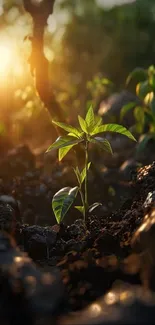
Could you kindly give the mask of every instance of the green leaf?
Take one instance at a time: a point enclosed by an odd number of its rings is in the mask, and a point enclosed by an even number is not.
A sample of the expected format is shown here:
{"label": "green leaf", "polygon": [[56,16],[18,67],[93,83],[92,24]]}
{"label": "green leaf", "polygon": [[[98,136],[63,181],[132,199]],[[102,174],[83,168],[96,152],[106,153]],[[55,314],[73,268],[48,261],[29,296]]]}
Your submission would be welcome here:
{"label": "green leaf", "polygon": [[103,121],[102,118],[102,117],[97,115],[96,117],[95,115],[95,121],[94,126],[96,127],[101,125]]}
{"label": "green leaf", "polygon": [[85,121],[87,126],[88,126],[88,130],[91,131],[93,128],[95,123],[95,119],[94,115],[93,106],[91,105],[88,110],[88,111],[86,115]]}
{"label": "green leaf", "polygon": [[[68,136],[73,136],[71,137],[79,138],[79,136],[75,135],[74,133],[70,132],[69,134],[68,132]],[[84,131],[83,133],[79,127],[78,129],[80,133],[80,137],[81,139],[82,137],[84,133]]]}
{"label": "green leaf", "polygon": [[127,113],[128,112],[136,106],[136,103],[132,102],[131,102],[127,104],[122,107],[120,114],[120,118],[122,121],[124,117]]}
{"label": "green leaf", "polygon": [[48,148],[46,152],[48,152],[54,149],[59,149],[64,147],[68,147],[68,146],[77,144],[82,141],[83,141],[82,139],[69,136],[62,136],[58,137],[56,141]]}
{"label": "green leaf", "polygon": [[75,206],[74,208],[81,212],[83,215],[84,209],[84,207],[82,206]]}
{"label": "green leaf", "polygon": [[139,153],[143,152],[146,146],[151,139],[154,139],[155,141],[155,135],[153,134],[146,134],[140,142],[137,147],[137,153]]}
{"label": "green leaf", "polygon": [[151,76],[155,74],[155,66],[154,65],[150,65],[152,66],[149,66],[148,71],[148,75]]}
{"label": "green leaf", "polygon": [[136,132],[138,134],[142,134],[143,132],[143,128],[141,124],[137,122],[138,123],[134,123],[136,124],[132,127],[134,127],[134,132]]}
{"label": "green leaf", "polygon": [[149,79],[149,83],[153,90],[154,92],[155,90],[155,75],[151,76]]}
{"label": "green leaf", "polygon": [[72,147],[76,145],[77,144],[72,144],[74,145],[70,145],[59,149],[59,153],[58,156],[60,162],[67,154],[72,148]]}
{"label": "green leaf", "polygon": [[101,149],[109,153],[113,154],[111,146],[108,140],[106,139],[101,138],[103,137],[93,137],[95,138],[90,138],[90,142],[91,142],[98,145],[100,148]]}
{"label": "green leaf", "polygon": [[141,82],[137,84],[136,89],[136,93],[138,97],[139,95],[139,98],[143,100],[150,91],[151,93],[151,86],[149,84],[148,79],[147,81]]}
{"label": "green leaf", "polygon": [[53,120],[52,123],[55,124],[59,127],[65,130],[66,131],[71,133],[75,135],[74,136],[80,137],[81,135],[81,134],[80,130],[68,124],[63,123],[59,122]]}
{"label": "green leaf", "polygon": [[155,119],[155,98],[154,96],[150,104],[151,110],[153,114],[153,115]]}
{"label": "green leaf", "polygon": [[[80,175],[81,183],[82,184],[85,179],[86,175],[86,168],[85,166]],[[91,163],[90,161],[87,166],[87,170],[89,170]]]}
{"label": "green leaf", "polygon": [[153,116],[153,120],[155,116],[155,97],[154,92],[149,92],[151,93],[148,93],[144,100],[145,105],[150,108],[151,108],[151,112],[149,108],[149,110],[151,115],[153,114],[152,118]]}
{"label": "green leaf", "polygon": [[71,206],[77,195],[78,191],[78,187],[77,186],[73,188],[71,187],[66,187],[57,192],[53,197],[52,202],[52,207],[58,224],[60,224],[65,216],[67,212]]}
{"label": "green leaf", "polygon": [[142,68],[135,68],[129,75],[127,78],[126,83],[127,86],[129,84],[131,80],[136,79],[137,82],[143,81],[147,79],[148,75],[146,70]]}
{"label": "green leaf", "polygon": [[146,106],[149,106],[154,97],[154,93],[153,92],[149,92],[149,94],[148,92],[144,99],[144,102]]}
{"label": "green leaf", "polygon": [[93,203],[91,206],[90,205],[88,211],[89,213],[93,212],[93,210],[99,206],[102,206],[102,204],[98,202]]}
{"label": "green leaf", "polygon": [[151,126],[154,122],[154,116],[150,110],[149,111],[145,111],[145,118],[146,124]]}
{"label": "green leaf", "polygon": [[[86,170],[85,166],[81,173],[80,172],[78,167],[72,169],[74,169],[74,172],[77,178],[79,185],[81,186],[86,176]],[[91,163],[90,161],[87,166],[87,170],[89,170]]]}
{"label": "green leaf", "polygon": [[78,167],[74,168],[73,169],[75,174],[77,178],[79,184],[81,187],[81,177],[80,172]]}
{"label": "green leaf", "polygon": [[94,133],[93,131],[91,135],[94,135],[105,132],[115,132],[126,136],[132,140],[136,141],[136,140],[129,130],[128,130],[124,127],[122,125],[116,124],[105,124],[100,126],[96,128],[95,127]]}
{"label": "green leaf", "polygon": [[79,123],[81,128],[83,132],[88,134],[87,124],[85,120],[80,116],[78,116]]}
{"label": "green leaf", "polygon": [[136,126],[136,130],[138,133],[142,133],[143,131],[145,119],[145,116],[144,111],[142,107],[137,106],[134,110],[134,115],[136,122],[137,120]]}
{"label": "green leaf", "polygon": [[113,84],[110,80],[106,78],[102,78],[101,81],[102,85],[113,85]]}
{"label": "green leaf", "polygon": [[155,74],[154,74],[152,75],[151,75],[149,79],[149,83],[151,86],[154,92],[155,90]]}

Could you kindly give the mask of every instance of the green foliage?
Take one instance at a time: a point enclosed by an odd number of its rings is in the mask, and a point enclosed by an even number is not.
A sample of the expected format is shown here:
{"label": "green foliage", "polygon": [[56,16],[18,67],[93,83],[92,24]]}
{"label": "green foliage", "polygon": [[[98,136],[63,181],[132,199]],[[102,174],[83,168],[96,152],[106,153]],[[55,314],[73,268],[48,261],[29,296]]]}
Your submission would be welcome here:
{"label": "green foliage", "polygon": [[98,145],[100,149],[101,149],[112,154],[113,153],[112,150],[111,146],[108,140],[106,139],[101,138],[103,137],[93,137],[95,138],[90,138],[90,142],[91,142]]}
{"label": "green foliage", "polygon": [[127,85],[134,79],[136,79],[137,83],[139,81],[145,81],[147,78],[147,71],[145,69],[141,68],[135,68],[128,76],[126,81],[126,85]]}
{"label": "green foliage", "polygon": [[82,141],[82,139],[74,139],[76,138],[68,135],[66,136],[62,136],[58,137],[56,141],[49,147],[47,151],[51,151],[53,149],[59,149],[65,147],[71,146],[72,145],[77,144],[77,143]]}
{"label": "green foliage", "polygon": [[84,212],[84,206],[75,206],[75,210],[76,208],[82,215]]}
{"label": "green foliage", "polygon": [[[114,124],[110,124],[102,125],[102,120],[94,115],[94,111],[92,105],[88,108],[85,119],[78,115],[79,127],[77,128],[71,126],[66,124],[54,121],[52,122],[69,133],[65,136],[61,136],[47,149],[47,153],[48,152],[54,149],[59,149],[59,161],[63,159],[68,152],[73,146],[78,144],[82,142],[85,148],[85,165],[81,173],[78,167],[74,168],[74,172],[76,176],[78,184],[78,187],[72,188],[68,187],[61,190],[54,195],[52,203],[53,210],[57,221],[59,224],[62,220],[76,197],[78,190],[81,196],[82,206],[76,206],[76,209],[83,213],[84,218],[85,220],[89,208],[87,190],[88,176],[88,172],[91,165],[91,162],[88,161],[88,156],[89,142],[99,146],[100,149],[112,154],[112,149],[110,144],[108,140],[100,136],[96,136],[96,135],[108,132],[115,132],[126,136],[132,140],[136,141],[132,134],[124,127],[120,125]],[[82,185],[84,181],[84,192],[83,194]]]}
{"label": "green foliage", "polygon": [[135,102],[131,102],[127,104],[122,107],[120,115],[120,119],[123,120],[124,116],[131,110],[134,109],[136,105]]}
{"label": "green foliage", "polygon": [[81,186],[84,181],[86,177],[86,171],[89,170],[91,163],[90,161],[87,166],[85,166],[81,173],[80,177],[81,181]]}
{"label": "green foliage", "polygon": [[51,121],[59,127],[63,129],[71,134],[72,134],[77,137],[81,135],[81,131],[76,128],[75,128],[72,126],[67,124],[54,121]]}
{"label": "green foliage", "polygon": [[137,81],[136,88],[136,95],[140,98],[141,105],[137,105],[137,103],[132,102],[122,107],[120,116],[122,120],[128,111],[133,110],[133,114],[135,119],[135,123],[134,128],[137,133],[143,134],[145,126],[149,129],[148,134],[144,137],[140,144],[138,148],[139,151],[144,150],[148,142],[151,138],[155,139],[155,68],[152,64],[148,69],[137,68],[132,71],[129,75],[127,79],[127,84],[132,81]]}
{"label": "green foliage", "polygon": [[77,195],[78,191],[78,187],[77,186],[73,188],[69,187],[66,187],[57,192],[54,196],[52,202],[52,207],[58,224],[61,223],[64,217],[72,204],[74,200]]}
{"label": "green foliage", "polygon": [[[86,177],[86,165],[81,172],[81,174],[78,167],[77,166],[74,170],[75,175],[76,175],[79,186],[81,187],[81,186],[84,181]],[[87,166],[87,170],[89,170],[91,163],[90,161]]]}
{"label": "green foliage", "polygon": [[75,144],[71,144],[73,145],[68,145],[65,147],[59,148],[59,157],[58,155],[59,161],[60,161],[66,156],[68,152],[72,149]]}
{"label": "green foliage", "polygon": [[82,131],[87,134],[88,134],[88,126],[86,120],[85,120],[80,116],[78,116],[79,123]]}
{"label": "green foliage", "polygon": [[109,95],[113,92],[114,85],[113,84],[110,80],[99,75],[95,75],[92,80],[87,82],[87,88],[89,92],[91,94],[92,100],[92,102],[95,106],[100,100],[100,98],[105,97]]}
{"label": "green foliage", "polygon": [[104,124],[106,125],[102,125],[97,127],[93,130],[92,129],[91,135],[94,135],[105,132],[113,132],[121,134],[126,136],[132,140],[136,141],[136,140],[129,130],[128,130],[124,127],[122,125],[116,124]]}
{"label": "green foliage", "polygon": [[[131,70],[138,65],[146,67],[155,62],[154,55],[155,41],[154,32],[155,28],[154,9],[154,0],[139,0],[128,3],[121,1],[122,4],[118,6],[110,6],[111,1],[106,0],[106,4],[110,9],[105,8],[104,5],[98,6],[99,1],[83,0],[63,0],[56,1],[55,10],[55,17],[57,22],[57,15],[68,16],[63,27],[63,34],[62,38],[55,36],[61,34],[62,24],[58,21],[57,27],[55,33],[48,37],[49,47],[52,41],[52,49],[55,55],[51,65],[51,80],[63,106],[64,110],[68,112],[69,116],[74,117],[78,113],[83,116],[83,109],[86,105],[87,100],[95,105],[95,107],[113,91],[113,86],[109,81],[110,78],[116,86],[116,90],[118,90]],[[104,2],[100,0],[100,4]]]}
{"label": "green foliage", "polygon": [[90,214],[95,208],[97,208],[98,206],[102,206],[102,204],[98,202],[93,203],[90,207],[89,205],[89,210],[88,210]]}

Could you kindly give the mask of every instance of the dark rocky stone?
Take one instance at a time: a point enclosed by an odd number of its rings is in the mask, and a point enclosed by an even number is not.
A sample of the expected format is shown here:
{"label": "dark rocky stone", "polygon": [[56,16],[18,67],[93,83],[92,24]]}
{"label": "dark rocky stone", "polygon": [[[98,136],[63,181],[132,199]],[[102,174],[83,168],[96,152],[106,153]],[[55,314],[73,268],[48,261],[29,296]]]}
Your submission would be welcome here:
{"label": "dark rocky stone", "polygon": [[150,206],[154,205],[155,207],[155,191],[151,191],[153,192],[149,192],[145,201],[143,205],[145,207],[143,208],[148,208]]}
{"label": "dark rocky stone", "polygon": [[[114,122],[117,123],[122,124],[122,121],[120,119],[120,113],[123,106],[131,102],[136,102],[140,105],[140,101],[137,96],[126,90],[123,90],[123,91],[119,93],[113,94],[106,100],[102,102],[101,102],[99,110],[99,115],[103,116],[104,114],[104,123],[109,123],[113,121],[114,124]],[[135,120],[134,122],[133,112],[131,111],[127,113],[123,119],[123,125],[127,127],[131,127],[134,124]]]}
{"label": "dark rocky stone", "polygon": [[72,315],[68,316],[64,318],[60,322],[61,325],[77,325],[81,324],[86,325],[116,325],[123,324],[127,325],[142,324],[154,324],[155,320],[155,295],[149,291],[139,286],[131,286],[126,284],[120,283],[105,295],[101,298],[91,304],[86,308]]}
{"label": "dark rocky stone", "polygon": [[57,233],[49,227],[43,227],[36,225],[30,226],[26,226],[26,225],[21,228],[22,232],[22,234],[25,250],[27,250],[31,257],[35,259],[48,258],[48,252],[53,246],[56,242],[57,237]]}
{"label": "dark rocky stone", "polygon": [[135,172],[135,176],[137,174],[137,170],[140,166],[141,168],[141,164],[140,164],[133,159],[129,159],[125,161],[120,167],[120,178],[122,178],[127,181],[134,180],[133,177]]}
{"label": "dark rocky stone", "polygon": [[147,213],[142,223],[133,236],[131,243],[132,247],[133,248],[135,252],[139,254],[141,262],[141,274],[142,282],[144,282],[144,285],[150,288],[154,291],[155,289],[155,281],[154,277],[155,267],[155,248],[154,250],[155,244],[155,208],[153,207],[151,212]]}
{"label": "dark rocky stone", "polygon": [[103,230],[103,231],[98,237],[95,241],[94,247],[98,248],[99,246],[101,251],[101,248],[104,252],[104,254],[108,254],[109,255],[120,251],[120,244],[119,240],[116,236],[112,236],[107,230]]}
{"label": "dark rocky stone", "polygon": [[58,239],[55,244],[53,248],[50,249],[50,257],[57,256],[62,256],[64,254],[66,243],[63,239]]}
{"label": "dark rocky stone", "polygon": [[68,251],[75,251],[79,252],[84,248],[85,242],[83,241],[80,242],[73,239],[72,239],[66,242],[65,250],[66,249]]}
{"label": "dark rocky stone", "polygon": [[16,245],[12,238],[5,234],[0,232],[0,304],[0,324],[17,324],[15,325],[23,324],[25,325],[38,323],[42,318],[46,324],[49,318],[60,303],[63,296],[63,286],[59,271],[56,269],[52,268],[52,272],[42,272],[38,269],[36,267],[28,256],[15,247]]}
{"label": "dark rocky stone", "polygon": [[36,260],[48,258],[48,247],[45,235],[35,234],[34,235],[33,234],[29,240],[28,245],[28,252],[32,259]]}
{"label": "dark rocky stone", "polygon": [[50,246],[55,244],[57,239],[57,233],[53,230],[46,228],[48,229],[45,229],[46,240],[48,245],[50,245]]}
{"label": "dark rocky stone", "polygon": [[78,225],[74,224],[70,225],[72,226],[68,226],[67,230],[69,230],[67,231],[71,233],[69,234],[73,237],[78,237],[76,236],[80,235],[81,231],[81,229]]}
{"label": "dark rocky stone", "polygon": [[74,224],[81,228],[85,228],[85,226],[86,228],[85,223],[83,219],[78,219],[76,220],[75,220]]}
{"label": "dark rocky stone", "polygon": [[22,230],[22,231],[24,234],[26,238],[25,239],[29,240],[32,236],[33,235],[37,234],[42,235],[44,231],[44,228],[40,226],[36,225],[29,226],[25,225],[23,225]]}
{"label": "dark rocky stone", "polygon": [[0,205],[1,203],[4,204],[9,204],[11,206],[15,213],[15,217],[17,221],[21,222],[21,215],[20,206],[20,202],[16,200],[13,196],[9,195],[1,195],[0,198]]}
{"label": "dark rocky stone", "polygon": [[16,218],[15,213],[11,206],[8,204],[2,204],[1,202],[0,207],[0,230],[3,231],[8,232],[6,233],[13,234],[15,232],[16,226]]}
{"label": "dark rocky stone", "polygon": [[151,212],[146,214],[140,226],[134,234],[131,243],[133,248],[137,253],[141,253],[146,251],[147,250],[152,258],[152,262],[154,262],[155,264],[155,249],[154,251],[155,243],[155,209],[153,208]]}

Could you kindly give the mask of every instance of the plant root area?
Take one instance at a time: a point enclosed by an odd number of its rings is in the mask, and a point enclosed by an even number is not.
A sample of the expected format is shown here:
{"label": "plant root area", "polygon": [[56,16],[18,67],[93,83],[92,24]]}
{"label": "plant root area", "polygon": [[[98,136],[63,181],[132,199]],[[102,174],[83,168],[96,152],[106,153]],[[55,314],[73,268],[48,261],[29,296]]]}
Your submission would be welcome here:
{"label": "plant root area", "polygon": [[[53,273],[56,268],[60,273],[64,289],[59,302],[54,309],[53,314],[54,324],[113,324],[111,318],[114,313],[116,324],[120,323],[117,319],[117,311],[109,309],[108,316],[103,317],[103,309],[116,307],[120,310],[124,310],[122,306],[131,307],[130,301],[131,296],[133,309],[138,301],[146,307],[154,297],[155,281],[154,273],[155,257],[154,249],[155,245],[155,163],[140,168],[132,181],[128,182],[128,191],[125,199],[115,211],[109,211],[103,206],[95,209],[88,215],[86,223],[81,219],[79,214],[72,209],[70,213],[73,217],[73,223],[65,221],[60,225],[55,224],[51,209],[51,198],[61,184],[66,183],[65,176],[62,176],[63,172],[59,170],[54,170],[55,176],[48,177],[43,176],[43,169],[35,168],[33,157],[27,152],[29,164],[23,166],[23,156],[21,160],[21,174],[15,177],[2,174],[0,188],[0,202],[8,202],[15,210],[17,222],[14,237],[21,251],[26,251],[40,270]],[[101,186],[95,199],[101,198],[104,191],[104,182],[102,190]],[[3,214],[0,221],[2,226]],[[102,308],[99,307],[102,300]],[[92,306],[96,303],[96,309]],[[45,223],[43,226],[43,218]]]}

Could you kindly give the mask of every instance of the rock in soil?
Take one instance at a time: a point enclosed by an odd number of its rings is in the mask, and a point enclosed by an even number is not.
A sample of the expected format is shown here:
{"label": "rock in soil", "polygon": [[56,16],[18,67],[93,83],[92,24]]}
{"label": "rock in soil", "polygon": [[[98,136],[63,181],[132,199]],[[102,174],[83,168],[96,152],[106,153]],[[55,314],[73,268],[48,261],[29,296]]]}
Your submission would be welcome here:
{"label": "rock in soil", "polygon": [[154,324],[155,320],[155,295],[148,290],[144,290],[142,287],[136,286],[132,286],[125,284],[119,283],[103,297],[91,304],[83,310],[75,314],[63,318],[59,320],[59,325],[77,325],[81,324],[86,325],[104,325],[111,324],[115,325],[124,324],[126,325],[131,324]]}
{"label": "rock in soil", "polygon": [[37,268],[26,254],[17,249],[14,240],[5,233],[0,232],[0,281],[1,285],[0,300],[0,316],[1,324],[17,324],[15,325],[24,324],[33,324],[43,318],[44,322],[48,322],[48,317],[52,315],[54,311],[60,303],[64,294],[64,287],[61,278],[60,273],[58,269],[54,269],[49,273],[42,272]]}

